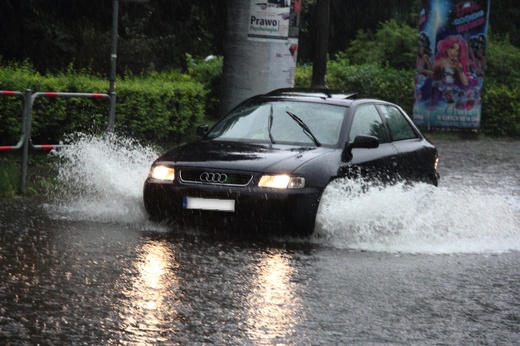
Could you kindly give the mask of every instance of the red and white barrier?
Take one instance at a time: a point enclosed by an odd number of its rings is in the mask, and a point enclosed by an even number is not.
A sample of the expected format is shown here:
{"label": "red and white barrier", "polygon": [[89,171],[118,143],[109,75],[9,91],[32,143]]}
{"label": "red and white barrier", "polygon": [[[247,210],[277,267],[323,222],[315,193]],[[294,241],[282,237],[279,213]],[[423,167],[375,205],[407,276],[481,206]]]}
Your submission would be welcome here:
{"label": "red and white barrier", "polygon": [[31,90],[27,90],[27,95],[17,91],[4,90],[0,90],[0,96],[14,96],[22,98],[24,105],[22,128],[22,134],[20,139],[16,145],[10,146],[0,146],[0,151],[12,151],[22,149],[22,158],[20,186],[20,193],[25,194],[25,189],[27,174],[28,155],[29,147],[38,150],[54,150],[68,145],[61,144],[32,144],[31,138],[32,109],[35,99],[38,97],[45,97],[84,98],[99,99],[104,98],[112,101],[112,97],[107,94],[97,93],[83,93],[61,92],[40,92],[32,93]]}

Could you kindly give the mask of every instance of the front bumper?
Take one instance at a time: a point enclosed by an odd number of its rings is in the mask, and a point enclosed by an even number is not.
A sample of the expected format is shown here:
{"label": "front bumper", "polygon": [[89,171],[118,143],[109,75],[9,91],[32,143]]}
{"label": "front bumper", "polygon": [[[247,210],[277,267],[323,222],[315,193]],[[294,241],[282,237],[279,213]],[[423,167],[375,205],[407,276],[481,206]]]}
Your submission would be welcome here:
{"label": "front bumper", "polygon": [[[307,234],[312,232],[322,190],[311,187],[299,189],[279,189],[261,188],[256,186],[236,187],[209,185],[198,185],[194,186],[175,183],[163,183],[147,180],[144,186],[144,203],[149,215],[159,215],[161,219],[180,220],[184,223],[213,225],[215,221],[232,221],[242,226],[251,225],[286,229],[294,233]],[[221,211],[198,209],[186,209],[186,197],[219,200],[234,201],[234,211]]]}

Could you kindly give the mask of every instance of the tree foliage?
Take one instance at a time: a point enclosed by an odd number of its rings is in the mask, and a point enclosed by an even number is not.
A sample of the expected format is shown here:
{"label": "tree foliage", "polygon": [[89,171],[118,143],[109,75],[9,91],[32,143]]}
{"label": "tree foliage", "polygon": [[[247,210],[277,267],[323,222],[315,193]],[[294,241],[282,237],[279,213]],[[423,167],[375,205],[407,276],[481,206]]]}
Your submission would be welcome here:
{"label": "tree foliage", "polygon": [[487,47],[486,62],[486,81],[490,78],[497,80],[502,84],[520,86],[520,69],[517,68],[520,66],[520,48],[513,46],[510,41],[509,36],[499,37],[493,34]]}
{"label": "tree foliage", "polygon": [[[1,0],[0,5],[0,54],[7,60],[29,60],[39,72],[64,70],[71,63],[78,68],[88,68],[97,73],[104,75],[108,75],[110,64],[113,0]],[[202,0],[183,1],[179,0],[151,0],[147,2],[127,2],[119,0],[118,43],[118,56],[117,67],[119,74],[138,73],[149,70],[158,71],[175,68],[186,68],[185,52],[198,56],[213,54],[222,54],[223,35],[225,26],[225,0],[206,1]]]}
{"label": "tree foliage", "polygon": [[[1,0],[0,5],[0,53],[5,61],[29,61],[40,72],[55,72],[66,69],[70,64],[79,69],[87,68],[100,75],[107,76],[110,66],[112,17],[112,0]],[[223,55],[227,21],[227,5],[229,0],[150,0],[146,2],[119,1],[118,75],[175,69],[187,70],[186,52],[197,59],[210,55]],[[395,23],[396,32],[388,31],[398,45],[405,42],[396,34],[407,28],[404,24],[416,29],[420,0],[371,0],[357,1],[331,0],[328,55],[332,56],[349,48],[353,40],[363,41],[359,33],[369,34],[379,28],[380,23]],[[513,0],[493,0],[490,13],[490,20],[493,33],[500,37],[509,33],[509,42],[520,48],[520,35],[518,25],[520,21],[520,2]],[[314,48],[316,28],[319,24],[316,17],[317,0],[303,0],[298,58],[302,62],[310,62]],[[401,48],[397,45],[393,47],[380,47],[383,51]]]}
{"label": "tree foliage", "polygon": [[[334,67],[334,60],[343,61],[347,60],[349,65],[360,65],[371,64],[383,67],[387,67],[398,70],[413,70],[417,48],[417,32],[415,28],[404,23],[398,23],[394,19],[380,24],[377,30],[360,30],[348,49],[335,55],[332,63]],[[520,49],[511,43],[509,35],[499,36],[491,33],[488,42],[486,56],[486,81],[493,80],[501,84],[519,87],[520,83],[520,71],[517,67],[520,63]]]}
{"label": "tree foliage", "polygon": [[391,67],[398,69],[410,69],[410,63],[415,61],[416,54],[415,50],[417,39],[417,29],[413,28],[405,23],[401,24],[392,19],[381,24],[376,32],[360,30],[348,50],[348,54],[353,64],[364,64],[368,63]]}

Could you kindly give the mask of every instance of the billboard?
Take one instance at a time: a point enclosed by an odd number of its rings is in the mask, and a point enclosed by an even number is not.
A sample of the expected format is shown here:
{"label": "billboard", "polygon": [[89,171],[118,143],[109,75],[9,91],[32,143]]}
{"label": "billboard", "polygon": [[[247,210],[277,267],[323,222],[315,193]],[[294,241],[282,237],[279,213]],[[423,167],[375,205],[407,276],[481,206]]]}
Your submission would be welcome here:
{"label": "billboard", "polygon": [[482,102],[482,90],[484,78],[488,20],[489,16],[490,0],[423,0],[420,12],[415,81],[415,101],[413,111],[413,120],[420,127],[429,129],[436,128],[479,129],[481,116]]}

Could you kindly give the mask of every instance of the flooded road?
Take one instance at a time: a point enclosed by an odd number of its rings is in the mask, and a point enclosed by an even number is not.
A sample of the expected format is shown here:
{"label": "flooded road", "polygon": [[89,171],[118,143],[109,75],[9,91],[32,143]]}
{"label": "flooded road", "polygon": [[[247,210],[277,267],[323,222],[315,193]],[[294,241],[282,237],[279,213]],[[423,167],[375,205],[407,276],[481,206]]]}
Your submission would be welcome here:
{"label": "flooded road", "polygon": [[228,344],[233,345],[446,344],[519,345],[520,339],[520,142],[474,141],[439,141],[441,186],[436,189],[421,185],[413,187],[397,186],[360,193],[360,187],[350,182],[341,182],[327,189],[318,217],[318,228],[311,238],[272,237],[252,238],[210,234],[202,230],[172,229],[146,221],[140,200],[142,183],[155,152],[123,141],[112,144],[88,138],[64,154],[60,178],[64,187],[59,199],[40,201],[21,199],[0,201],[0,344],[13,345],[186,345]]}

